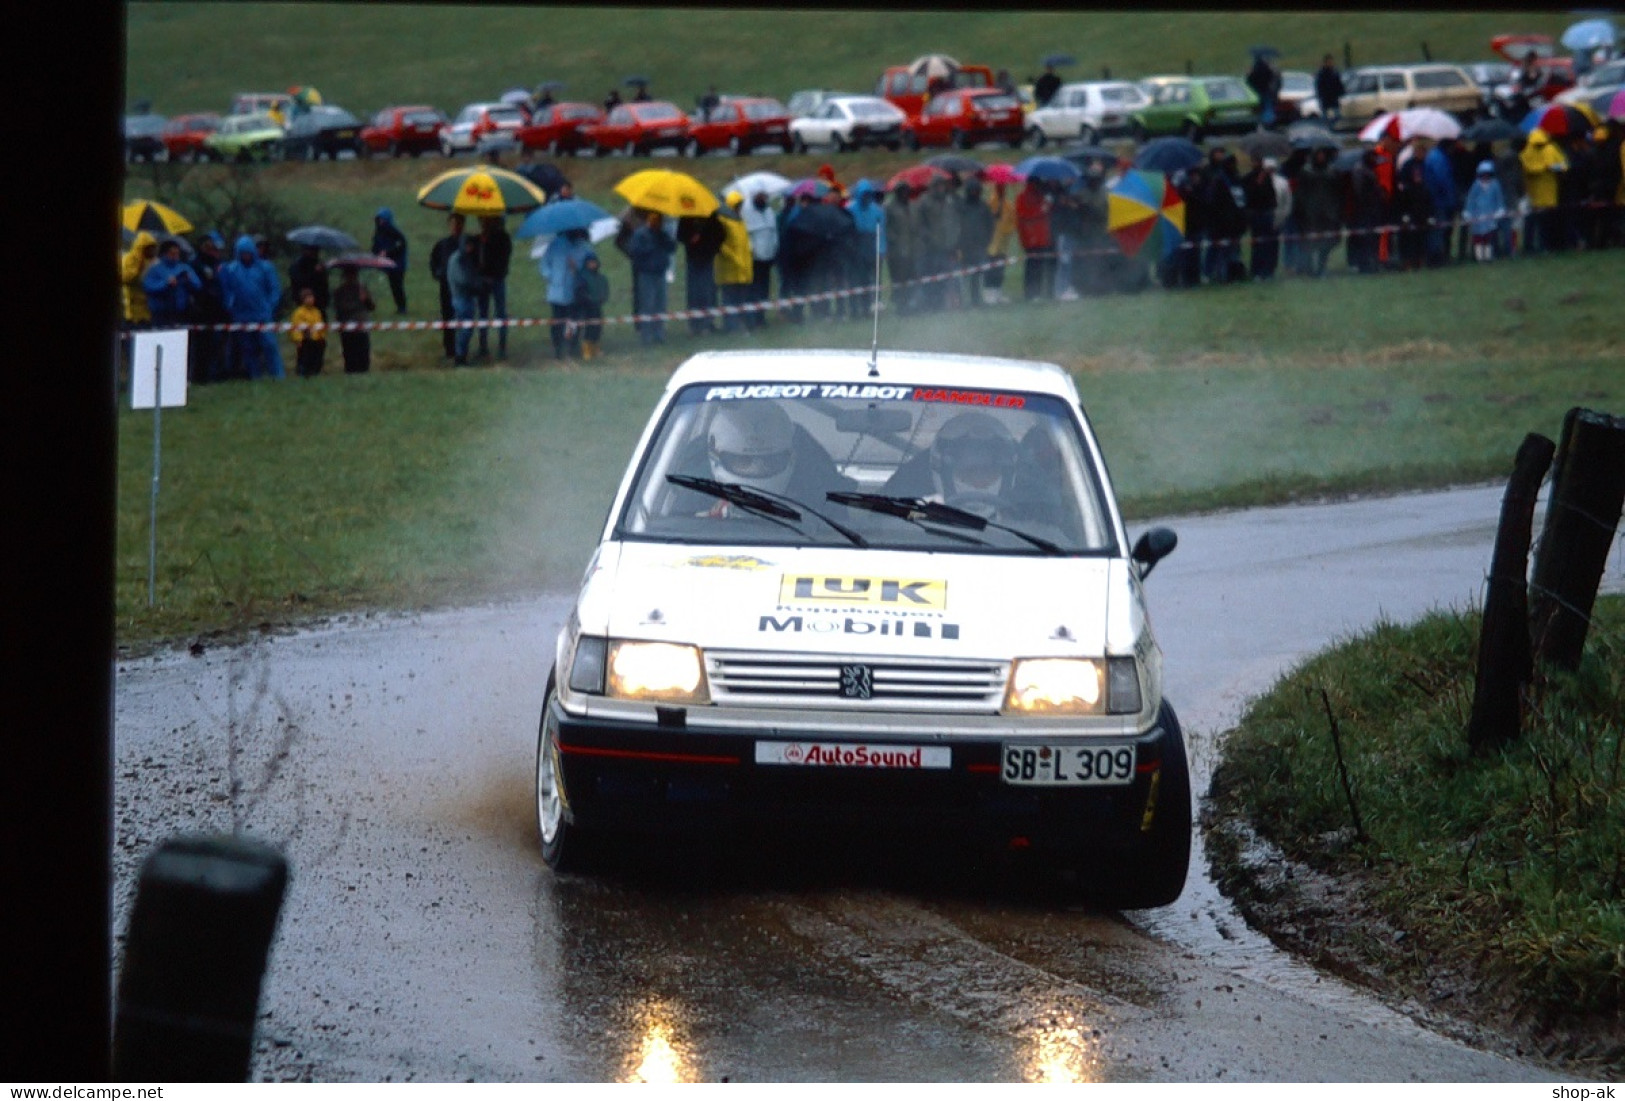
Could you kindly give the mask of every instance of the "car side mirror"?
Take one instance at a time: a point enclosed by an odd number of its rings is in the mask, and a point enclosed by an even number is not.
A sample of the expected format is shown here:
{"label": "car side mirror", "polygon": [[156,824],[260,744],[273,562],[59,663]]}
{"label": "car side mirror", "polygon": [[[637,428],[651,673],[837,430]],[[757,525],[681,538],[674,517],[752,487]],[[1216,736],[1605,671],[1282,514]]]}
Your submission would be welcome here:
{"label": "car side mirror", "polygon": [[1148,576],[1157,563],[1168,555],[1176,548],[1178,540],[1177,534],[1171,529],[1163,527],[1156,527],[1142,534],[1132,548],[1131,557],[1140,567],[1140,576],[1142,580]]}

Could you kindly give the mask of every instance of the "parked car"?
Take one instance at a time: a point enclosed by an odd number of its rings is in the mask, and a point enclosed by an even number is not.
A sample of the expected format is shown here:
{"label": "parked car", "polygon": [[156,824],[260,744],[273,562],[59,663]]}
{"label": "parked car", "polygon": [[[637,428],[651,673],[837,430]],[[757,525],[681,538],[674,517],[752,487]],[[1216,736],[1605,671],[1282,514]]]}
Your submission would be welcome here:
{"label": "parked car", "polygon": [[[920,115],[931,96],[931,82],[924,72],[912,70],[910,66],[891,66],[885,70],[876,85],[875,94],[889,101],[910,117]],[[956,68],[946,79],[946,90],[979,88],[990,89],[995,86],[995,74],[986,65],[966,65]]]}
{"label": "parked car", "polygon": [[523,148],[542,152],[550,156],[578,152],[591,146],[583,131],[584,127],[601,121],[605,115],[603,108],[596,104],[581,102],[557,102],[538,109],[532,113],[529,122],[518,130],[517,137]]}
{"label": "parked car", "polygon": [[1146,607],[1144,578],[1178,541],[1166,527],[1129,540],[1099,444],[1070,375],[1055,364],[959,355],[832,351],[701,352],[673,372],[621,480],[572,612],[536,671],[544,684],[534,776],[541,858],[556,872],[589,872],[616,848],[662,842],[711,846],[763,835],[844,846],[848,835],[979,857],[1019,848],[1036,875],[1065,868],[1095,904],[1124,909],[1168,905],[1182,894],[1192,841],[1191,781],[1181,726],[1164,692],[1163,660]]}
{"label": "parked car", "polygon": [[1077,139],[1086,144],[1094,144],[1104,137],[1122,136],[1129,132],[1131,112],[1149,104],[1149,99],[1136,83],[1125,81],[1092,81],[1063,84],[1045,107],[1032,109],[1026,116],[1026,135],[1034,148],[1040,148],[1048,142]]}
{"label": "parked car", "polygon": [[1461,65],[1479,88],[1481,113],[1496,114],[1495,104],[1508,102],[1514,68],[1511,63],[1503,61],[1480,61],[1465,63]]}
{"label": "parked car", "polygon": [[931,97],[918,116],[906,119],[903,125],[903,143],[911,149],[939,146],[967,149],[986,141],[1001,142],[1013,148],[1020,146],[1025,136],[1024,118],[1019,99],[1014,93],[995,88],[950,89]]}
{"label": "parked car", "polygon": [[210,112],[181,115],[169,119],[162,131],[161,138],[169,159],[180,161],[194,161],[207,156],[203,141],[218,128],[222,119],[219,114]]}
{"label": "parked car", "polygon": [[1315,90],[1313,73],[1296,70],[1281,71],[1281,87],[1277,97],[1276,118],[1277,125],[1286,125],[1306,118],[1319,117],[1321,112]]}
{"label": "parked car", "polygon": [[516,135],[518,130],[526,124],[528,118],[519,106],[501,102],[481,102],[466,105],[450,123],[442,126],[437,137],[442,155],[449,157],[459,153],[476,152],[482,139],[501,134]]}
{"label": "parked car", "polygon": [[809,116],[792,119],[788,127],[793,150],[802,153],[813,147],[832,147],[839,152],[865,147],[881,146],[894,151],[901,147],[903,125],[907,117],[899,108],[878,96],[852,95],[829,98]]}
{"label": "parked car", "polygon": [[688,116],[674,104],[666,101],[647,101],[621,104],[610,111],[602,121],[585,125],[581,128],[583,135],[591,144],[596,155],[603,156],[618,150],[628,155],[645,155],[654,149],[662,147],[680,150],[687,141],[690,124]]}
{"label": "parked car", "polygon": [[1248,132],[1255,129],[1259,122],[1259,104],[1256,96],[1241,79],[1231,76],[1156,76],[1138,82],[1152,102],[1131,114],[1130,127],[1135,139],[1142,142],[1150,137],[1178,134],[1198,143],[1208,134]]}
{"label": "parked car", "polygon": [[830,99],[838,97],[849,97],[856,93],[824,89],[808,89],[794,92],[786,102],[786,110],[792,119],[809,116]]}
{"label": "parked car", "polygon": [[1340,127],[1356,130],[1379,114],[1419,107],[1434,108],[1455,115],[1465,123],[1471,122],[1480,112],[1482,103],[1479,86],[1460,65],[1431,63],[1423,64],[1359,67],[1345,77],[1346,94],[1340,102]]}
{"label": "parked car", "polygon": [[266,113],[286,121],[291,119],[298,108],[294,95],[287,93],[239,93],[234,96],[228,114],[237,115]]}
{"label": "parked car", "polygon": [[788,130],[790,119],[786,106],[775,99],[758,97],[727,97],[704,118],[697,113],[689,119],[689,136],[683,151],[692,157],[723,148],[735,155],[741,155],[762,147],[773,146],[788,152],[792,146]]}
{"label": "parked car", "polygon": [[280,158],[285,129],[267,113],[229,115],[223,118],[218,129],[204,139],[204,149],[211,159],[243,162]]}
{"label": "parked car", "polygon": [[168,155],[163,139],[163,133],[168,121],[164,116],[151,113],[124,115],[123,124],[123,133],[125,160],[130,162],[143,161],[151,162],[166,159]]}
{"label": "parked car", "polygon": [[1601,97],[1603,110],[1599,112],[1605,118],[1608,98],[1625,85],[1625,58],[1618,58],[1589,70],[1578,78],[1574,86],[1558,94],[1554,102],[1592,104]]}
{"label": "parked car", "polygon": [[318,160],[325,156],[336,161],[343,152],[355,157],[361,156],[364,147],[360,137],[361,123],[352,113],[338,106],[322,104],[312,106],[295,117],[286,128],[282,150],[284,158],[290,160]]}
{"label": "parked car", "polygon": [[392,156],[410,155],[414,157],[426,152],[439,150],[439,136],[441,128],[450,124],[443,111],[426,105],[387,106],[377,112],[369,124],[361,128],[359,135],[364,151],[368,153],[380,153]]}
{"label": "parked car", "polygon": [[[1556,45],[1550,36],[1542,34],[1505,34],[1496,36],[1490,42],[1491,50],[1514,66],[1505,98],[1492,106],[1493,114],[1515,122],[1520,120],[1530,108],[1550,102],[1577,82],[1573,58],[1556,56]],[[1532,52],[1540,69],[1532,87],[1525,87],[1519,75],[1522,64]]]}

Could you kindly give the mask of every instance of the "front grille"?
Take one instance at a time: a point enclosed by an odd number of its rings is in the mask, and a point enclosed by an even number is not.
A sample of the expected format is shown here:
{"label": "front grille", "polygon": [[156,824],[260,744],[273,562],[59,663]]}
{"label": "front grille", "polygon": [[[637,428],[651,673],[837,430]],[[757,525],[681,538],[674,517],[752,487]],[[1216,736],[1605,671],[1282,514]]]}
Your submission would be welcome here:
{"label": "front grille", "polygon": [[[871,655],[779,654],[742,651],[708,651],[705,658],[712,701],[720,706],[858,709],[923,712],[996,713],[1002,702],[1008,673],[1007,662],[940,659],[908,659]],[[843,679],[849,694],[855,665],[867,669],[867,697],[843,694]]]}

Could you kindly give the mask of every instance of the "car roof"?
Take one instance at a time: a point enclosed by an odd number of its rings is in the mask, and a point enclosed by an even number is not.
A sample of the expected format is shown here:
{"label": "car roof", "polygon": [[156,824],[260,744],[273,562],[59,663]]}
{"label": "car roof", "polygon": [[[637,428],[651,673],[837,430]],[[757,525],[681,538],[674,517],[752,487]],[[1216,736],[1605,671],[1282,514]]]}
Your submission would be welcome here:
{"label": "car roof", "polygon": [[705,350],[683,362],[667,381],[667,392],[695,383],[718,382],[827,380],[833,382],[882,385],[890,383],[937,384],[950,389],[1003,389],[1052,394],[1075,403],[1079,400],[1074,379],[1055,363],[1006,358],[917,351],[881,350],[875,356],[876,375],[870,374],[870,351],[858,349]]}
{"label": "car roof", "polygon": [[825,102],[848,103],[880,103],[896,108],[890,101],[878,96],[865,94],[842,94],[827,97]]}

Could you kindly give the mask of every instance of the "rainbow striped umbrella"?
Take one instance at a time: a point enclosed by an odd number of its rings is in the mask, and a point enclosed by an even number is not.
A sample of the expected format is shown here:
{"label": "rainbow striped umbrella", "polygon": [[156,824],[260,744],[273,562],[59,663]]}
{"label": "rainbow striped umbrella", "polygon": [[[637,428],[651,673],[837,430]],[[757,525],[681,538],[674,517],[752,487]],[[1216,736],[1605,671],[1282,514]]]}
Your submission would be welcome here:
{"label": "rainbow striped umbrella", "polygon": [[1143,170],[1130,170],[1108,188],[1107,229],[1125,256],[1136,256],[1149,247],[1159,259],[1171,255],[1185,237],[1185,204],[1178,191],[1163,173]]}

